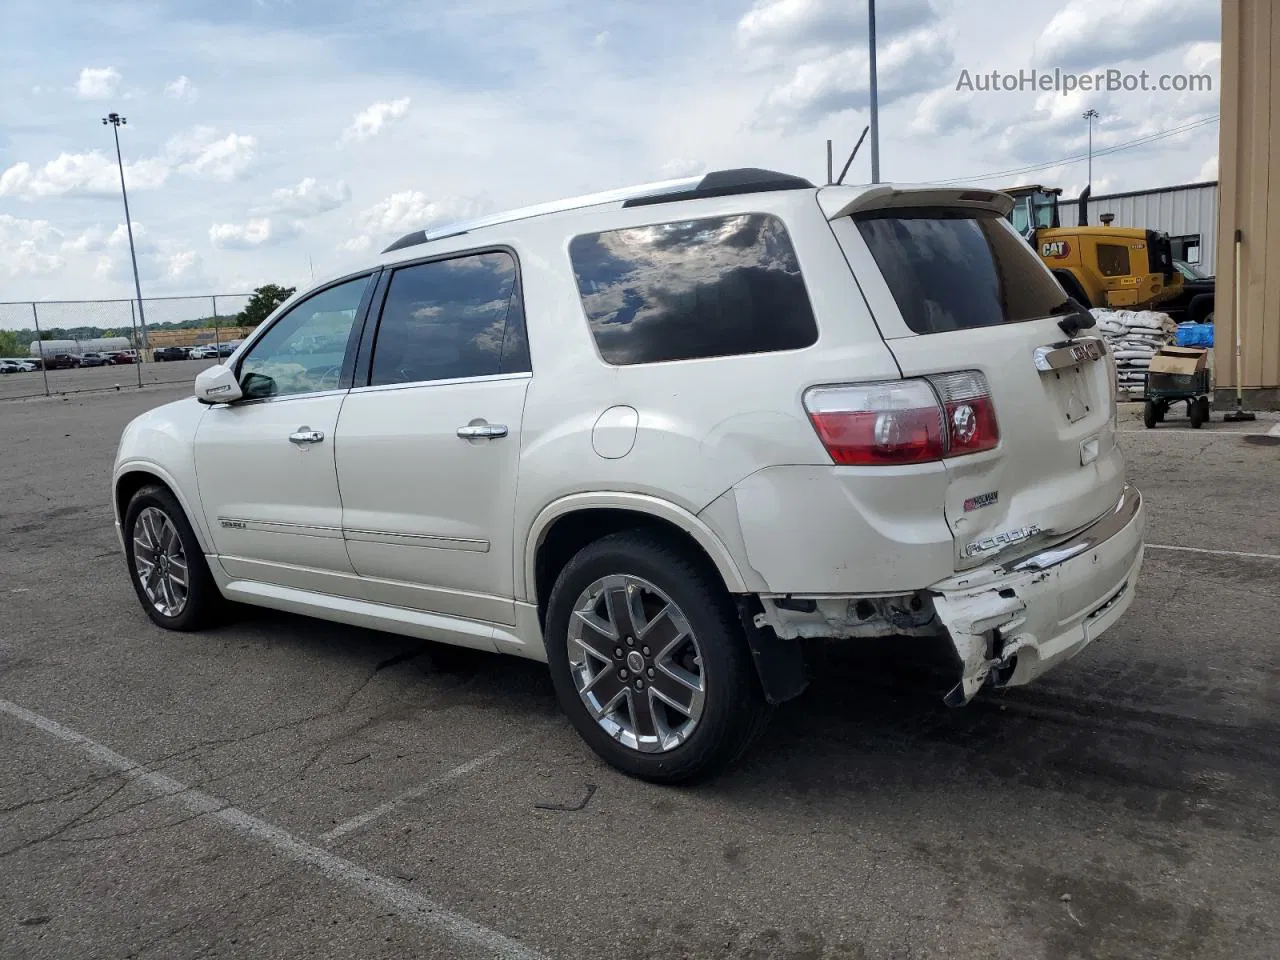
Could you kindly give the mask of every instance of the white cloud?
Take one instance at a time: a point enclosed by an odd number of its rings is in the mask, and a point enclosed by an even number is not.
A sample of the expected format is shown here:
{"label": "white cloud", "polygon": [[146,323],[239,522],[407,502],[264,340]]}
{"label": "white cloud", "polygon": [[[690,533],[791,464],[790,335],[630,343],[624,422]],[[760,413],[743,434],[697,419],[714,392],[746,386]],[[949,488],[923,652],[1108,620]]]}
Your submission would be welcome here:
{"label": "white cloud", "polygon": [[75,88],[78,98],[86,100],[102,100],[109,99],[116,95],[121,76],[114,67],[109,66],[104,68],[98,68],[86,67],[81,70]]}
{"label": "white cloud", "polygon": [[439,200],[430,200],[420,191],[403,191],[391,195],[361,213],[361,221],[366,231],[374,236],[404,233],[456,220],[463,220],[482,215],[490,209],[484,202],[469,198],[446,198]]}
{"label": "white cloud", "polygon": [[63,241],[60,248],[64,251],[75,253],[82,253],[94,252],[103,249],[107,241],[107,235],[101,226],[93,226],[83,231],[73,238]]}
{"label": "white cloud", "polygon": [[[253,161],[256,153],[256,138],[233,133],[219,139],[212,127],[198,127],[170,139],[163,156],[147,157],[125,164],[126,183],[130,192],[154,189],[164,184],[174,170],[199,179],[227,181],[238,178]],[[39,167],[23,160],[0,172],[0,195],[29,200],[67,195],[76,196],[108,196],[120,193],[119,175],[116,158],[102,151],[95,150],[85,153],[65,153]]]}
{"label": "white cloud", "polygon": [[[118,168],[115,158],[97,150],[79,154],[64,153],[40,167],[34,167],[28,162],[19,162],[0,173],[0,196],[11,196],[26,200],[63,195],[104,195],[118,194],[120,188]],[[130,191],[153,189],[164,183],[169,173],[169,167],[161,160],[153,158],[125,164],[126,181]]]}
{"label": "white cloud", "polygon": [[1128,60],[1148,58],[1196,41],[1215,41],[1220,33],[1220,5],[1202,0],[1126,0],[1122,3],[1111,0],[1068,0],[1045,27],[1035,45],[1036,57],[1044,66],[1073,70],[1106,67]]}
{"label": "white cloud", "polygon": [[189,277],[197,275],[201,272],[201,259],[195,251],[189,250],[184,250],[165,256],[163,260],[166,278],[172,281],[181,281]]}
{"label": "white cloud", "polygon": [[255,136],[232,133],[220,138],[212,127],[200,126],[176,135],[166,145],[167,157],[177,170],[198,178],[219,181],[231,181],[241,176],[255,158],[257,143]]}
{"label": "white cloud", "polygon": [[181,75],[165,86],[165,95],[172,99],[188,102],[194,102],[198,96],[198,90],[187,76]]}
{"label": "white cloud", "polygon": [[213,224],[209,229],[209,240],[216,249],[250,249],[278,243],[296,236],[299,231],[296,224],[274,220],[270,218],[252,218],[242,224],[232,223]]}
{"label": "white cloud", "polygon": [[[759,123],[763,126],[795,130],[805,126],[827,115],[850,109],[865,109],[869,104],[869,61],[866,49],[854,47],[819,60],[805,62],[795,69],[791,79],[769,93],[759,112]],[[928,89],[953,63],[953,54],[947,38],[934,29],[923,29],[898,37],[879,50],[877,58],[878,101],[881,109]]]}
{"label": "white cloud", "polygon": [[949,87],[936,89],[925,95],[918,102],[909,128],[912,133],[931,137],[944,136],[966,128],[979,128],[973,112],[973,96]]}
{"label": "white cloud", "polygon": [[684,159],[672,159],[663,164],[661,168],[662,179],[676,179],[693,176],[703,172],[706,168],[706,163],[700,160]]}
{"label": "white cloud", "polygon": [[338,245],[337,249],[344,252],[358,254],[366,253],[372,248],[373,242],[372,238],[368,235],[361,235],[344,241]]}
{"label": "white cloud", "polygon": [[1219,177],[1219,158],[1218,154],[1213,154],[1203,163],[1198,172],[1196,179],[1199,181],[1206,181],[1217,180]]}
{"label": "white cloud", "polygon": [[392,101],[376,102],[355,115],[352,123],[344,132],[342,138],[343,142],[357,142],[367,140],[379,134],[383,128],[392,122],[401,119],[408,111],[411,98],[405,97]]}
{"label": "white cloud", "polygon": [[[867,0],[759,0],[737,23],[737,40],[740,47],[761,57],[786,56],[800,52],[817,50],[833,52],[855,45],[865,46],[868,29]],[[877,44],[938,19],[930,0],[892,0],[877,7]]]}
{"label": "white cloud", "polygon": [[39,275],[53,272],[63,267],[63,259],[54,251],[62,234],[48,221],[17,218],[7,214],[0,214],[0,270],[12,277],[23,275]]}
{"label": "white cloud", "polygon": [[337,208],[347,202],[351,196],[350,187],[342,180],[326,183],[308,176],[294,186],[273,190],[270,208],[273,212],[298,217],[312,217]]}

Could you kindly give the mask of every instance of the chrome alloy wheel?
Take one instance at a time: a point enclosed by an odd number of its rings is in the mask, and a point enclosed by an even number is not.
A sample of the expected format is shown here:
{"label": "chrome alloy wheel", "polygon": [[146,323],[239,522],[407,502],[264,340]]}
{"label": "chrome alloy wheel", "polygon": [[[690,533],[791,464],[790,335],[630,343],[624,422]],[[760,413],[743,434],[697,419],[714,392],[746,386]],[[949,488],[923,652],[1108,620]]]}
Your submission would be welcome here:
{"label": "chrome alloy wheel", "polygon": [[568,628],[568,661],[575,686],[593,718],[616,742],[644,753],[662,753],[678,747],[692,734],[702,716],[705,700],[703,660],[698,641],[681,609],[657,587],[640,577],[613,574],[595,581],[578,596]]}
{"label": "chrome alloy wheel", "polygon": [[145,594],[157,612],[166,617],[178,617],[186,605],[188,593],[188,568],[184,549],[176,526],[163,510],[148,506],[140,512],[135,522],[133,546],[135,572]]}

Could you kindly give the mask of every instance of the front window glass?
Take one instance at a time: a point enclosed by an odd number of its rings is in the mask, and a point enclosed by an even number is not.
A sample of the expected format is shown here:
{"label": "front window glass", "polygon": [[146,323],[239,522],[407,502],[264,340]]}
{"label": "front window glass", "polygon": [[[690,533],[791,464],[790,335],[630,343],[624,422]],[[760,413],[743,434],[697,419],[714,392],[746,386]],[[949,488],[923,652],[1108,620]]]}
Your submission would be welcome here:
{"label": "front window glass", "polygon": [[336,389],[340,386],[342,367],[350,335],[369,277],[365,276],[329,288],[301,302],[279,319],[247,353],[240,367],[240,383],[245,396],[251,398],[286,396]]}

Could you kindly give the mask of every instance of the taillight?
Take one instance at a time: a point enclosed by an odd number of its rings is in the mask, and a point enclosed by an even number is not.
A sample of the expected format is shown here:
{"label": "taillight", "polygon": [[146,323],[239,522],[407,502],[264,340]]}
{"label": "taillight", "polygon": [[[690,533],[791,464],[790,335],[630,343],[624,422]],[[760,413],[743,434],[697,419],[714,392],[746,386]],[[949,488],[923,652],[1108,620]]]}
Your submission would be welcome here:
{"label": "taillight", "polygon": [[843,465],[882,465],[924,463],[991,449],[999,443],[998,423],[985,378],[980,372],[970,371],[926,378],[810,388],[804,395],[804,406],[823,444],[835,463]]}
{"label": "taillight", "polygon": [[999,444],[999,433],[994,407],[985,378],[979,371],[966,371],[934,376],[929,378],[944,406],[949,438],[947,456],[958,456],[992,449]]}

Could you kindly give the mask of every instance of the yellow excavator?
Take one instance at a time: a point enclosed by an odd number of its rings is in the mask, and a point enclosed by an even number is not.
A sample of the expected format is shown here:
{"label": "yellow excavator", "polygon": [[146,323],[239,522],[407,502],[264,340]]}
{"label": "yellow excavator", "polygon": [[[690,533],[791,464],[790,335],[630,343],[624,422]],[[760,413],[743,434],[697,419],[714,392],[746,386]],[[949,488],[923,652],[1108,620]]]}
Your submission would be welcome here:
{"label": "yellow excavator", "polygon": [[1060,221],[1059,198],[1063,190],[1036,184],[1001,190],[1015,201],[1009,218],[1016,230],[1024,236],[1069,295],[1086,307],[1148,309],[1182,293],[1183,277],[1175,268],[1168,234],[1141,228],[1110,226],[1110,214],[1103,215],[1104,226],[1089,226],[1086,208],[1091,189],[1085,188],[1078,201],[1077,227],[1064,227]]}

